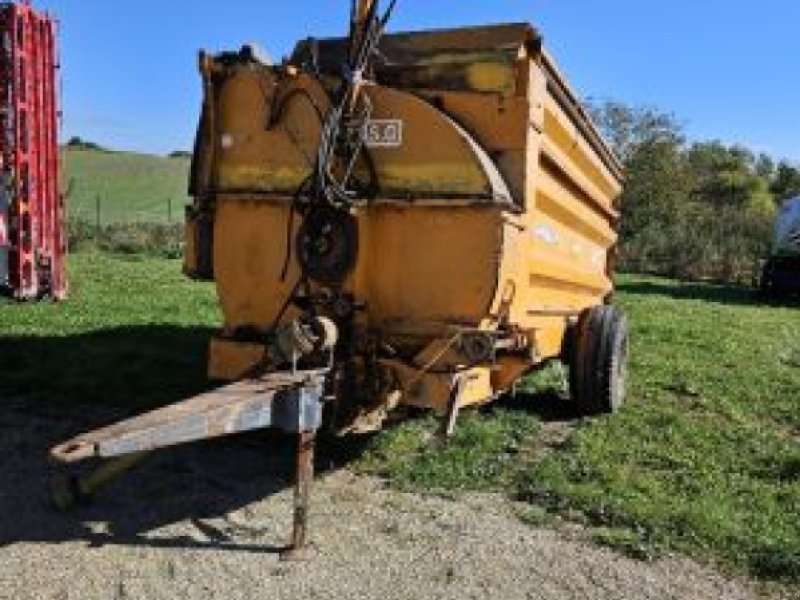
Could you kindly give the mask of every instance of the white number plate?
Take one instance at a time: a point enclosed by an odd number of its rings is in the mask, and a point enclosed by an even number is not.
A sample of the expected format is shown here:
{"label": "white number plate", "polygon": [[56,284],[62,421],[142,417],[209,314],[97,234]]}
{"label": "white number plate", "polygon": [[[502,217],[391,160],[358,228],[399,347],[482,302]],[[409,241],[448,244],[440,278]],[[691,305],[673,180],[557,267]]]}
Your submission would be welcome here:
{"label": "white number plate", "polygon": [[378,119],[367,122],[365,136],[366,146],[369,148],[397,148],[403,146],[403,134],[404,124],[402,120],[396,119],[376,120]]}

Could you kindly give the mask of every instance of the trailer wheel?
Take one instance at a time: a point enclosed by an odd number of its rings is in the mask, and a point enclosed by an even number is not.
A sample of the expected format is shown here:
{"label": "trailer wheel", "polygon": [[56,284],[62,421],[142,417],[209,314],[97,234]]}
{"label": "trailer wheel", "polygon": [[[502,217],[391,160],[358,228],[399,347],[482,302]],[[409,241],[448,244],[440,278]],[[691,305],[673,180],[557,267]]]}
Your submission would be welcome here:
{"label": "trailer wheel", "polygon": [[570,395],[584,415],[596,415],[616,412],[623,406],[625,397],[627,360],[628,354],[628,334],[627,321],[623,312],[618,307],[605,305],[587,309],[581,316],[573,333],[570,356]]}

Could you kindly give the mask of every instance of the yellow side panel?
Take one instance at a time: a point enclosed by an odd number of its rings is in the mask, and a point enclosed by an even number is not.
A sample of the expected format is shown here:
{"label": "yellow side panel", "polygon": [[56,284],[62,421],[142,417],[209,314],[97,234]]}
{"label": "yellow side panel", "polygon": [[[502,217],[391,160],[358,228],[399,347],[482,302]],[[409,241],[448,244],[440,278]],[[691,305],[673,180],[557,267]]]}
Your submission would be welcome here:
{"label": "yellow side panel", "polygon": [[239,201],[225,199],[218,203],[215,228],[215,246],[214,250],[215,276],[221,309],[225,317],[226,332],[231,333],[239,327],[256,327],[267,330],[277,317],[281,307],[287,300],[299,278],[299,269],[293,259],[285,280],[280,279],[289,248],[286,244],[290,217],[290,202]]}
{"label": "yellow side panel", "polygon": [[621,186],[606,168],[553,98],[548,95],[545,105],[544,133],[547,140],[562,151],[581,173],[585,177],[593,183],[602,193],[609,205],[618,197],[621,191]]}
{"label": "yellow side panel", "polygon": [[184,274],[190,275],[197,272],[198,267],[197,254],[197,222],[194,220],[187,220],[185,224],[184,233],[183,269]]}
{"label": "yellow side panel", "polygon": [[264,70],[240,70],[223,84],[218,93],[219,120],[217,138],[214,142],[217,146],[216,187],[222,191],[252,191],[293,193],[309,175],[314,165],[321,129],[321,120],[315,104],[323,109],[327,108],[327,101],[318,83],[302,78],[283,85],[289,90],[300,89],[304,91],[282,97],[288,98],[282,106],[281,118],[268,127],[273,116],[275,76]]}
{"label": "yellow side panel", "polygon": [[368,230],[366,243],[361,254],[366,296],[370,307],[370,316],[375,324],[402,330],[404,324],[416,322],[442,322],[475,326],[485,318],[495,294],[502,241],[501,211],[496,207],[426,207],[418,205],[405,207],[373,206],[367,213]]}
{"label": "yellow side panel", "polygon": [[[366,318],[374,325],[385,328],[387,333],[435,335],[434,326],[444,324],[460,324],[474,328],[485,318],[495,294],[503,231],[500,208],[494,206],[426,207],[419,205],[375,204],[358,211],[360,254],[355,271],[345,288],[367,303]],[[267,329],[274,323],[300,276],[294,245],[294,235],[302,218],[295,215],[291,246],[287,246],[290,212],[289,201],[246,201],[227,198],[219,201],[216,218],[215,272],[219,297],[228,332],[243,327]],[[287,257],[291,258],[285,281],[280,278]]]}
{"label": "yellow side panel", "polygon": [[265,346],[257,344],[251,344],[216,338],[211,339],[209,351],[208,378],[214,381],[234,381],[244,378],[254,370],[265,358]]}
{"label": "yellow side panel", "polygon": [[[500,291],[494,306],[495,313],[508,314],[510,321],[528,333],[538,361],[561,356],[566,325],[586,308],[600,304],[613,288],[608,269],[609,252],[617,242],[615,201],[621,190],[620,182],[603,164],[575,126],[550,95],[541,73],[533,66],[531,70],[529,104],[531,112],[530,124],[543,123],[541,131],[532,125],[528,130],[526,161],[527,176],[525,213],[508,217],[504,236],[503,267],[500,273]],[[496,385],[506,386],[524,367],[520,364],[508,364],[496,378]]]}
{"label": "yellow side panel", "polygon": [[614,244],[617,238],[617,234],[607,216],[599,213],[587,200],[581,191],[565,182],[565,177],[546,162],[541,164],[537,181],[538,185],[534,205],[536,210],[547,215],[551,218],[572,229],[575,235],[582,236],[600,246],[607,248]]}
{"label": "yellow side panel", "polygon": [[470,144],[445,115],[426,102],[408,93],[374,85],[366,90],[373,106],[372,119],[400,121],[402,125],[402,140],[399,145],[390,147],[374,147],[369,150],[375,169],[382,196],[405,198],[417,196],[431,197],[453,195],[488,198],[492,196],[492,187]]}
{"label": "yellow side panel", "polygon": [[524,97],[512,97],[506,98],[492,94],[481,94],[461,92],[426,92],[425,97],[436,103],[440,103],[442,109],[472,134],[487,151],[516,150],[525,150],[527,141],[527,128],[530,116],[530,110],[528,99]]}

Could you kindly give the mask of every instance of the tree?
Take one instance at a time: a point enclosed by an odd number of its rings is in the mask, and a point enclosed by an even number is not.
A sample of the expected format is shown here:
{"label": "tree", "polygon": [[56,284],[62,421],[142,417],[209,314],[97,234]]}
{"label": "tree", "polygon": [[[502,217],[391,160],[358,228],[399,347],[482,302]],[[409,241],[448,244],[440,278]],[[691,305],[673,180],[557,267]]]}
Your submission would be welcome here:
{"label": "tree", "polygon": [[775,175],[776,165],[772,157],[764,153],[760,153],[756,161],[756,172],[758,175],[766,180],[771,181]]}
{"label": "tree", "polygon": [[68,140],[67,145],[68,148],[80,150],[104,150],[101,146],[93,142],[87,141],[78,136],[73,136]]}
{"label": "tree", "polygon": [[771,187],[771,190],[778,200],[781,201],[800,195],[800,169],[792,165],[786,161],[781,161],[778,165]]}
{"label": "tree", "polygon": [[[647,239],[646,245],[652,250],[661,243],[655,243],[656,230],[662,230],[675,220],[674,216],[689,199],[691,187],[685,176],[686,171],[682,155],[683,135],[681,126],[672,115],[650,108],[636,108],[614,101],[606,101],[601,104],[588,103],[588,108],[598,126],[624,164],[627,172],[622,201],[623,218],[622,223],[622,236],[624,244],[628,250]],[[667,252],[662,248],[656,252]]]}
{"label": "tree", "polygon": [[718,141],[694,143],[686,152],[688,166],[695,181],[693,195],[695,200],[717,208],[725,206],[737,209],[750,209],[769,217],[773,216],[775,208],[774,198],[769,189],[769,180],[760,174],[766,167],[762,157],[757,157],[748,149],[738,145],[726,146]]}
{"label": "tree", "polygon": [[[775,209],[775,199],[770,189],[775,164],[768,156],[760,155],[741,145],[728,146],[719,142],[698,142],[687,147],[681,125],[673,115],[651,108],[630,107],[618,102],[609,102],[587,106],[602,132],[626,167],[626,182],[622,200],[621,249],[622,267],[636,271],[652,272],[684,278],[711,278],[730,281],[750,280],[755,262],[767,250]],[[793,175],[785,167],[775,178],[783,186],[791,186]]]}
{"label": "tree", "polygon": [[610,99],[598,104],[590,100],[585,104],[588,111],[617,155],[625,163],[634,158],[636,152],[642,145],[660,142],[679,147],[684,141],[683,129],[674,115],[649,107],[632,107]]}

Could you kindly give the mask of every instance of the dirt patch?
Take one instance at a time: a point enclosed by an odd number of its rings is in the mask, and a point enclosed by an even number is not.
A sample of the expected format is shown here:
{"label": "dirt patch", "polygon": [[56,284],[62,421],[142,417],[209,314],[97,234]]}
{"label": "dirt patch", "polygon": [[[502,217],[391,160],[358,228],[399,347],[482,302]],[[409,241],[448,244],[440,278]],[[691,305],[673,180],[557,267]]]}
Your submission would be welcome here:
{"label": "dirt patch", "polygon": [[324,474],[315,486],[311,520],[314,545],[308,563],[281,564],[277,552],[286,541],[290,522],[290,445],[278,438],[268,445],[263,435],[165,452],[102,495],[94,505],[70,515],[54,514],[47,502],[47,484],[55,469],[46,461],[45,448],[81,429],[67,420],[5,411],[0,416],[0,467],[4,476],[0,494],[0,599],[162,599],[332,598],[433,599],[437,598],[570,599],[753,599],[761,597],[748,582],[732,580],[684,558],[670,557],[654,563],[637,562],[583,540],[579,532],[531,528],[515,516],[519,507],[498,495],[472,495],[455,500],[390,491],[378,480],[355,476],[344,468]]}

